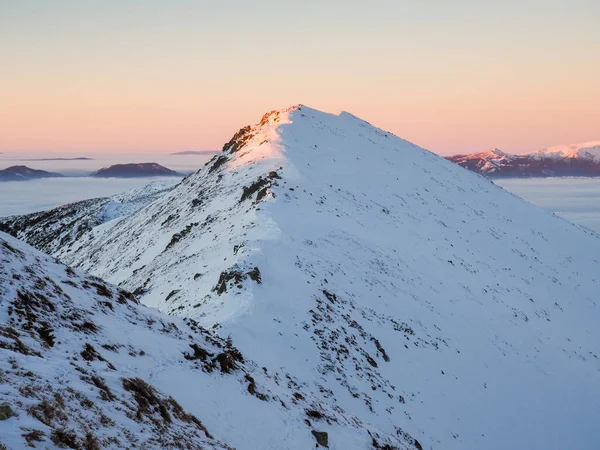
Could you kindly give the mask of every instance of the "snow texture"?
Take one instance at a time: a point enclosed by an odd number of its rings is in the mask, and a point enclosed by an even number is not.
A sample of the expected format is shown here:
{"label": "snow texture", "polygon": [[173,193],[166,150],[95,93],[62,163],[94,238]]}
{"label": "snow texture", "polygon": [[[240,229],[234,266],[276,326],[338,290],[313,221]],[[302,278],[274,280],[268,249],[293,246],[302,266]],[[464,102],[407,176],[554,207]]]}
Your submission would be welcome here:
{"label": "snow texture", "polygon": [[600,241],[595,234],[522,201],[482,177],[377,128],[348,113],[333,115],[300,106],[266,114],[258,125],[242,128],[204,168],[185,179],[173,190],[80,245],[60,253],[62,260],[132,291],[145,303],[171,315],[188,317],[230,339],[246,360],[266,370],[251,372],[260,393],[283,401],[279,406],[240,394],[239,379],[222,382],[217,400],[215,386],[167,359],[172,347],[148,343],[146,350],[154,349],[168,361],[133,369],[198,417],[216,439],[238,449],[312,448],[316,441],[308,430],[328,432],[330,449],[388,448],[459,449],[595,449],[600,441],[599,336]]}

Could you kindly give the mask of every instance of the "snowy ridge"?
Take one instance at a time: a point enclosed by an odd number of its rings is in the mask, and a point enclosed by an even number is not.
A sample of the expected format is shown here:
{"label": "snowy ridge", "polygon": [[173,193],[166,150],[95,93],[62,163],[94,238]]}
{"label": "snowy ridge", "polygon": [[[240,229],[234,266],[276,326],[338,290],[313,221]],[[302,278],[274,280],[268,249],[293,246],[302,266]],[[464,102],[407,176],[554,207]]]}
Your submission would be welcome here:
{"label": "snowy ridge", "polygon": [[69,251],[74,244],[87,246],[89,241],[93,241],[98,234],[103,232],[115,223],[109,223],[133,213],[166,193],[176,185],[177,181],[157,181],[110,197],[90,199],[61,206],[48,211],[29,214],[21,216],[15,216],[0,218],[0,230],[23,240],[42,251],[60,257],[63,252]]}
{"label": "snowy ridge", "polygon": [[540,158],[550,158],[554,159],[567,158],[575,158],[589,160],[595,162],[600,163],[600,141],[585,142],[586,143],[555,146],[540,150],[532,155],[532,156]]}
{"label": "snowy ridge", "polygon": [[[300,402],[311,399],[307,420],[329,434],[329,448],[503,449],[513,447],[533,449],[594,448],[600,437],[595,420],[600,414],[599,310],[596,297],[600,284],[600,241],[595,235],[520,200],[490,182],[408,142],[376,128],[350,114],[331,115],[301,106],[266,114],[257,125],[242,128],[204,168],[185,179],[169,193],[117,223],[90,245],[74,247],[60,256],[65,261],[135,292],[141,301],[170,314],[189,317],[230,337],[245,358],[268,370],[279,389],[298,389]],[[262,437],[229,443],[240,448],[272,448],[255,444],[274,436],[270,430]],[[293,439],[273,448],[309,448],[314,442]],[[170,379],[165,376],[157,387],[164,388]],[[308,435],[296,428],[295,438]],[[201,416],[210,431],[214,426]]]}

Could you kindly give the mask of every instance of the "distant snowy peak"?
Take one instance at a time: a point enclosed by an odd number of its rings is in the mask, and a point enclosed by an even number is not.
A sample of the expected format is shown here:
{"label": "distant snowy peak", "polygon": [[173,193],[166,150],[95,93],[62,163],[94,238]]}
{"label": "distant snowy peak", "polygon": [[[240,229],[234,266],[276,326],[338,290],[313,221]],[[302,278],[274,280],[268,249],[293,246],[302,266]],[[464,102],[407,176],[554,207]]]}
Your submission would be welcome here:
{"label": "distant snowy peak", "polygon": [[92,176],[99,177],[117,177],[130,178],[137,177],[160,176],[181,176],[181,174],[152,161],[151,163],[140,163],[118,164],[103,168],[92,174]]}
{"label": "distant snowy peak", "polygon": [[472,171],[491,177],[538,177],[561,176],[582,176],[593,177],[600,176],[600,141],[551,147],[533,153],[517,155],[508,154],[498,149],[492,149],[488,151],[470,154],[462,154],[445,158]]}
{"label": "distant snowy peak", "polygon": [[586,143],[555,146],[540,150],[532,155],[539,155],[540,157],[553,158],[568,158],[589,160],[600,164],[600,141],[585,142]]}
{"label": "distant snowy peak", "polygon": [[474,156],[484,158],[489,158],[498,159],[503,158],[510,155],[507,154],[501,150],[497,148],[491,148],[491,149],[474,154],[472,155]]}

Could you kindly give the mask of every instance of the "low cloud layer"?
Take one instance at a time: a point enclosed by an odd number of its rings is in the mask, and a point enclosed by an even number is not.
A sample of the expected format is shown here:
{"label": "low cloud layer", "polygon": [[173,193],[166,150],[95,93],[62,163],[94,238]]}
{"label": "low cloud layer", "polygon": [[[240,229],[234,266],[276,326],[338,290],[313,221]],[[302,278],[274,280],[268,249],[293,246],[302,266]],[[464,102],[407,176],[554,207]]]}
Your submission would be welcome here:
{"label": "low cloud layer", "polygon": [[509,179],[495,180],[494,182],[509,191],[536,205],[553,212],[570,221],[584,226],[600,233],[600,179],[590,178],[548,178],[544,179]]}

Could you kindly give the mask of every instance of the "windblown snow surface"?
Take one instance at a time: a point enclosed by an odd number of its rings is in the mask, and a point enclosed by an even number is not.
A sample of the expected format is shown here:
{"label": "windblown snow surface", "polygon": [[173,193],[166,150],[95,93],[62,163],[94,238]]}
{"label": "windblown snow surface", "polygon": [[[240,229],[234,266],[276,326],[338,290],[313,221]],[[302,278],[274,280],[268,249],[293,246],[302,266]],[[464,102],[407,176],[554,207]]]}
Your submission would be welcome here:
{"label": "windblown snow surface", "polygon": [[[184,316],[229,337],[245,358],[266,369],[268,389],[297,389],[310,426],[300,421],[288,398],[276,410],[270,402],[232,413],[232,404],[240,398],[239,383],[219,392],[220,398],[198,416],[215,438],[239,449],[313,448],[312,428],[329,433],[329,448],[520,449],[596,449],[600,440],[600,387],[599,335],[600,241],[594,233],[558,218],[511,195],[489,181],[348,114],[332,115],[301,106],[266,114],[258,125],[241,129],[215,158],[164,196],[100,234],[94,242],[61,255],[62,260],[133,291],[145,303],[172,315]],[[192,387],[206,383],[191,373],[185,383],[177,367],[149,373],[152,383],[195,414],[207,400]]]}
{"label": "windblown snow surface", "polygon": [[194,320],[169,317],[153,309],[139,305],[132,295],[97,278],[72,269],[5,234],[0,232],[0,448],[17,450],[30,447],[49,449],[67,448],[93,450],[102,448],[179,449],[258,449],[313,448],[317,442],[311,431],[336,430],[330,448],[367,448],[367,442],[399,443],[399,448],[418,448],[418,444],[407,434],[388,436],[352,414],[323,403],[321,393],[285,372],[272,372],[245,357],[232,343],[201,327]]}

